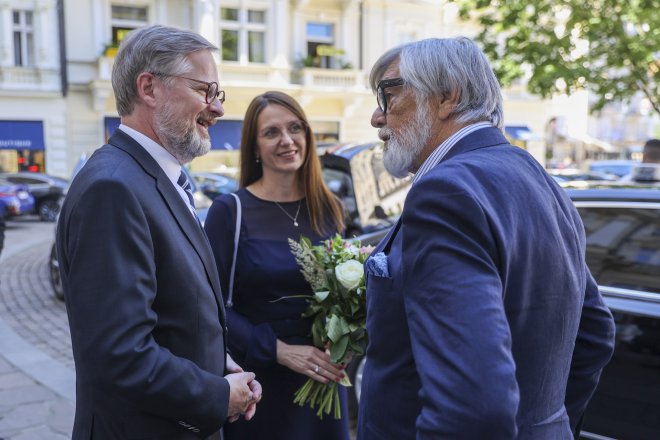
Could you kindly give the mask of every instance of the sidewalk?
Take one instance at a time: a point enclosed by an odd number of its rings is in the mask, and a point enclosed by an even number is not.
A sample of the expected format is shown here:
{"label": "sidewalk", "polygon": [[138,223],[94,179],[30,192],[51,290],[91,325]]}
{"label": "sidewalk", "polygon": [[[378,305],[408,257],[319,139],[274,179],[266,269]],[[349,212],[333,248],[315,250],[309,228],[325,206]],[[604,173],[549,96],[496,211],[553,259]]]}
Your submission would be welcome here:
{"label": "sidewalk", "polygon": [[53,225],[26,220],[10,222],[0,263],[0,440],[25,440],[70,439],[74,413],[75,389],[75,375],[72,366],[68,337],[59,327],[65,324],[66,317],[62,306],[53,303],[48,280],[47,262],[48,252],[53,234]]}

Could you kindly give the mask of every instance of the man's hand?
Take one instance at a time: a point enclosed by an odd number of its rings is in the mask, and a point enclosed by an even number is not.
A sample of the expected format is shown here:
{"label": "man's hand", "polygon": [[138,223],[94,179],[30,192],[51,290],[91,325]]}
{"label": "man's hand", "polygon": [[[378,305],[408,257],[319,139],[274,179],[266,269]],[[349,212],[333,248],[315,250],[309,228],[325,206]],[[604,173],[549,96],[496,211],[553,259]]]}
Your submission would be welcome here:
{"label": "man's hand", "polygon": [[229,422],[235,422],[241,415],[245,415],[247,421],[253,417],[256,410],[256,404],[260,401],[262,392],[261,385],[255,379],[255,374],[251,372],[241,372],[237,373],[232,373],[225,376],[230,386],[229,407],[227,417]]}
{"label": "man's hand", "polygon": [[253,393],[253,401],[248,407],[245,413],[245,420],[250,420],[254,415],[256,411],[256,407],[257,403],[261,400],[262,396],[262,388],[259,382],[254,379],[249,385],[251,390]]}

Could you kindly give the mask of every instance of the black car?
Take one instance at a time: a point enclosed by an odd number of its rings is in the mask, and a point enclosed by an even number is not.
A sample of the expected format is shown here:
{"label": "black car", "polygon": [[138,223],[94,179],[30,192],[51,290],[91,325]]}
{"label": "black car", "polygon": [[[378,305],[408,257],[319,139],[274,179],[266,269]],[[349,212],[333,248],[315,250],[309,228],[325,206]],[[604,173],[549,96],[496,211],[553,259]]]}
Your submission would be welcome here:
{"label": "black car", "polygon": [[[594,182],[589,186],[580,185],[565,188],[578,210],[584,223],[587,247],[586,254],[587,263],[616,322],[616,343],[613,358],[603,371],[598,387],[588,407],[582,427],[582,438],[603,440],[614,439],[660,439],[660,184],[624,184],[617,182]],[[349,367],[348,371],[354,385],[350,393],[349,406],[351,415],[354,419],[359,401],[363,370],[365,359],[357,358]],[[382,236],[382,231],[371,237],[376,243]]]}
{"label": "black car", "polygon": [[31,172],[18,172],[16,173],[10,173],[0,174],[0,178],[16,184],[23,184],[27,186],[29,191],[33,196],[35,200],[35,213],[39,215],[40,219],[44,221],[55,221],[59,211],[60,201],[68,184],[68,180],[46,174]]}
{"label": "black car", "polygon": [[583,425],[583,438],[596,439],[660,439],[660,186],[600,184],[584,189],[567,189],[583,220],[587,239],[587,262],[615,319],[616,325],[615,351],[612,360],[605,368],[594,396],[588,406]]}
{"label": "black car", "polygon": [[411,182],[410,178],[403,179],[392,177],[386,170],[383,164],[383,145],[380,141],[360,144],[340,144],[324,147],[320,156],[325,181],[331,191],[337,195],[343,203],[346,214],[347,237],[380,231],[389,228],[396,220],[400,214]]}

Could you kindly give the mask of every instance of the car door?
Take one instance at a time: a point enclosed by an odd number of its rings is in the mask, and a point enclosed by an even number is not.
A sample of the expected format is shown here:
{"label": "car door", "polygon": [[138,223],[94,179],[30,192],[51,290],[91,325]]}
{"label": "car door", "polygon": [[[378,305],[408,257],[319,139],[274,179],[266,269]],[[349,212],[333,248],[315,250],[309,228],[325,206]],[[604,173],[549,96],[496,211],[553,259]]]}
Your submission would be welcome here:
{"label": "car door", "polygon": [[587,240],[587,263],[597,281],[606,303],[612,312],[616,323],[615,353],[609,364],[605,367],[595,394],[588,407],[583,426],[583,438],[645,439],[660,438],[660,198],[658,202],[594,201],[581,201],[575,203],[584,222]]}

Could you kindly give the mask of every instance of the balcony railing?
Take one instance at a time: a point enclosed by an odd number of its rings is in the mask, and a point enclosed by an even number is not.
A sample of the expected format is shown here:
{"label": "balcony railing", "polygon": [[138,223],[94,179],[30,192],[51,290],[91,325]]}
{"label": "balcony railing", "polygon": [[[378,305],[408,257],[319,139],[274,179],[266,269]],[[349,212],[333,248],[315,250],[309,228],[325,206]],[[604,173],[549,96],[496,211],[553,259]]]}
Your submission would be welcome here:
{"label": "balcony railing", "polygon": [[55,69],[34,68],[26,67],[0,67],[0,89],[5,90],[49,92],[58,92],[61,86],[59,70]]}
{"label": "balcony railing", "polygon": [[365,73],[359,70],[354,70],[350,69],[342,70],[315,68],[301,68],[298,72],[295,79],[302,85],[306,87],[316,88],[349,89],[357,89],[362,90],[367,88],[367,79]]}

